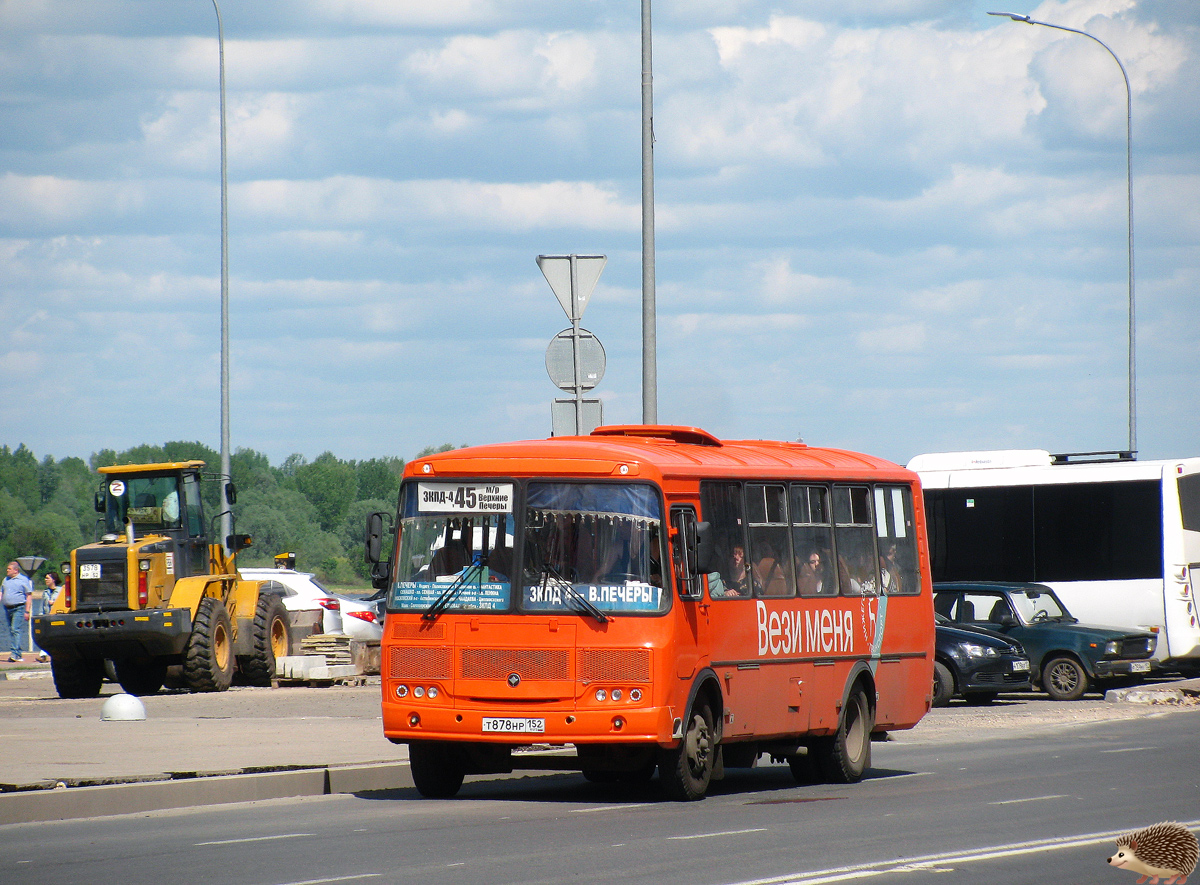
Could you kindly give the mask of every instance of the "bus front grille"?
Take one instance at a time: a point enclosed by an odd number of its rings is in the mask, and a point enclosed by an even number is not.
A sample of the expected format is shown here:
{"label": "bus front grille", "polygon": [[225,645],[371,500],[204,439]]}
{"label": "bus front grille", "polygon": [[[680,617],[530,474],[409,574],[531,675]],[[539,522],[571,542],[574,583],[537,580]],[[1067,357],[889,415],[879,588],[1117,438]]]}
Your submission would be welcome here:
{"label": "bus front grille", "polygon": [[518,674],[522,680],[566,680],[571,678],[570,653],[567,649],[506,649],[462,648],[458,677],[465,679],[492,680],[507,680],[511,674]]}
{"label": "bus front grille", "polygon": [[583,683],[602,682],[619,682],[647,684],[651,681],[650,664],[650,653],[648,649],[623,649],[585,648],[578,651],[578,680]]}
{"label": "bus front grille", "polygon": [[449,647],[408,647],[400,646],[389,649],[388,672],[392,679],[449,679],[451,674],[451,656]]}

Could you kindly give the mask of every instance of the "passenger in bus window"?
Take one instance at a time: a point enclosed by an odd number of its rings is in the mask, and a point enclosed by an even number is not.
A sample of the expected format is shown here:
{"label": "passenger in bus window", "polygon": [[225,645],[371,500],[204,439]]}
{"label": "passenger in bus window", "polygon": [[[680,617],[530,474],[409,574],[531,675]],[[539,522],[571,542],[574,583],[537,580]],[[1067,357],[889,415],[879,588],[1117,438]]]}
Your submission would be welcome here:
{"label": "passenger in bus window", "polygon": [[797,567],[797,578],[799,594],[803,596],[813,596],[820,595],[824,583],[821,568],[821,556],[819,551],[813,549],[804,560],[798,558]]}
{"label": "passenger in bus window", "polygon": [[750,570],[746,562],[744,546],[738,544],[733,547],[730,559],[730,564],[724,577],[725,596],[747,597],[751,595],[752,589],[751,584],[752,578]]}
{"label": "passenger in bus window", "polygon": [[889,543],[881,547],[880,563],[881,586],[883,594],[896,595],[903,592],[901,575],[899,566],[896,560],[897,551],[896,544]]}

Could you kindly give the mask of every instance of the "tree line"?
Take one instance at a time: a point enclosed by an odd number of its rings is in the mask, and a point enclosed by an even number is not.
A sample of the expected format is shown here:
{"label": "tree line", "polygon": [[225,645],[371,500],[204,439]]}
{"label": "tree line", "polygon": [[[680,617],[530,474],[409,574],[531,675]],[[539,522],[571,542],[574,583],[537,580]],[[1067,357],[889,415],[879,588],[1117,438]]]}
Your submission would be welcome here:
{"label": "tree line", "polygon": [[[377,510],[394,512],[405,461],[398,456],[346,462],[327,451],[311,461],[295,453],[274,468],[263,453],[241,448],[231,455],[231,478],[237,489],[237,502],[233,509],[236,531],[252,535],[253,545],[238,555],[239,566],[270,566],[276,553],[295,552],[297,569],[316,573],[322,581],[342,587],[365,586],[369,582],[363,555],[363,536],[367,514]],[[46,568],[57,568],[76,547],[98,540],[98,515],[93,504],[101,483],[100,466],[200,460],[214,476],[219,471],[220,453],[202,443],[178,441],[157,445],[143,445],[120,452],[104,448],[85,461],[78,457],[40,459],[24,445],[0,447],[0,563],[30,554],[47,558]],[[204,484],[204,505],[209,524],[223,509],[219,482]],[[455,448],[448,444],[424,449],[416,457]]]}

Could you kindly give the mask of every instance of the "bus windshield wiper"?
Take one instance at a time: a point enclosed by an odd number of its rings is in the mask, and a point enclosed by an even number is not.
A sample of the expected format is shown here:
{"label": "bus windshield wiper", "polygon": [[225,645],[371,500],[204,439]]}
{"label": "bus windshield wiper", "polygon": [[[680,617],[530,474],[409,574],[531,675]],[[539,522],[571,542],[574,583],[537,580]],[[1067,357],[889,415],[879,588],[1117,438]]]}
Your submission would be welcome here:
{"label": "bus windshield wiper", "polygon": [[[484,521],[482,528],[481,549],[475,552],[472,561],[438,597],[422,615],[422,619],[432,621],[445,611],[470,580],[475,579],[476,585],[481,588],[488,575],[489,552],[489,525]],[[466,523],[461,529],[465,532],[470,531],[470,524]]]}
{"label": "bus windshield wiper", "polygon": [[487,565],[486,556],[481,557],[477,555],[476,561],[465,567],[455,579],[437,598],[422,615],[422,619],[433,621],[449,607],[462,590],[470,581],[474,580],[477,586],[481,586],[487,573]]}
{"label": "bus windshield wiper", "polygon": [[608,616],[590,601],[548,563],[544,563],[541,572],[541,584],[544,589],[549,588],[551,577],[555,579],[555,587],[564,591],[570,599],[577,603],[576,609],[581,610],[601,623],[605,623],[609,620]]}

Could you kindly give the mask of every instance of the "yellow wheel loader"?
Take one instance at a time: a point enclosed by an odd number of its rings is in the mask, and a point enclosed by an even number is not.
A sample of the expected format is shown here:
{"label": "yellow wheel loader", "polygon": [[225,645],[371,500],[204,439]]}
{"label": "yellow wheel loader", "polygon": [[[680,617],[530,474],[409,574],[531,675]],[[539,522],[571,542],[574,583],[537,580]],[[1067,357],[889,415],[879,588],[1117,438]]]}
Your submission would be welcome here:
{"label": "yellow wheel loader", "polygon": [[102,518],[99,540],[72,551],[70,562],[63,564],[64,586],[51,612],[34,620],[36,644],[50,654],[55,685],[60,698],[97,697],[110,660],[118,682],[128,694],[149,695],[162,688],[170,667],[177,666],[183,684],[195,691],[225,691],[238,671],[248,684],[271,685],[277,657],[288,654],[290,635],[288,615],[279,596],[260,591],[261,582],[240,580],[234,564],[235,553],[251,545],[250,536],[232,534],[222,543],[213,543],[201,501],[201,483],[212,478],[223,482],[226,505],[235,504],[236,492],[226,477],[203,473],[204,461],[100,467],[103,480],[94,503]]}

